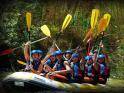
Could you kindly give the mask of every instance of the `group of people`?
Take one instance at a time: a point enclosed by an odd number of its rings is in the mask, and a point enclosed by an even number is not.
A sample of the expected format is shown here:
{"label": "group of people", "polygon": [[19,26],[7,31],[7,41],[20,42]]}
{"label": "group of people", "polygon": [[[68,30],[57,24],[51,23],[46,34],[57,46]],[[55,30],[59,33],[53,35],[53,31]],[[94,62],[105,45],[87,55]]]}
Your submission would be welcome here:
{"label": "group of people", "polygon": [[[92,55],[83,56],[83,51],[80,49],[76,51],[68,50],[64,52],[60,51],[62,50],[57,50],[53,48],[52,52],[47,54],[45,57],[46,58],[43,58],[43,54],[44,54],[42,50],[32,50],[30,54],[29,50],[30,48],[29,43],[26,43],[25,45],[24,52],[25,58],[27,62],[27,64],[25,70],[29,70],[34,73],[40,75],[44,76],[44,77],[56,80],[63,81],[61,82],[78,83],[89,82],[90,80],[90,83],[97,82],[101,80],[102,81],[106,82],[107,78],[109,77],[110,69],[108,63],[106,59],[107,59],[107,55],[102,53],[100,54],[98,54],[98,51],[94,51],[94,53],[92,53]],[[31,59],[30,57],[31,55]]]}

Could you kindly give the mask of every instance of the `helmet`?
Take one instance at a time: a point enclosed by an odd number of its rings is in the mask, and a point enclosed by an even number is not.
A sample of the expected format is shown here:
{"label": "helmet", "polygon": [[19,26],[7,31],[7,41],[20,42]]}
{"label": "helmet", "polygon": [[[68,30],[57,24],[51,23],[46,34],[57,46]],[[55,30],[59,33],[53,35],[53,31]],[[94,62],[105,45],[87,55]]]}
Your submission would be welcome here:
{"label": "helmet", "polygon": [[72,51],[70,50],[65,51],[65,55],[67,52],[68,54],[72,54]]}
{"label": "helmet", "polygon": [[73,55],[72,53],[72,58],[78,58],[80,56],[78,54],[74,53]]}
{"label": "helmet", "polygon": [[103,54],[101,54],[97,57],[100,58],[105,58],[105,55]]}
{"label": "helmet", "polygon": [[86,61],[92,59],[92,56],[86,56],[85,59]]}
{"label": "helmet", "polygon": [[40,54],[42,55],[44,53],[40,50],[32,50],[31,52],[31,56],[33,54],[37,54],[35,53]]}
{"label": "helmet", "polygon": [[61,50],[57,50],[56,52],[55,50],[55,56],[58,55],[59,55],[63,54]]}

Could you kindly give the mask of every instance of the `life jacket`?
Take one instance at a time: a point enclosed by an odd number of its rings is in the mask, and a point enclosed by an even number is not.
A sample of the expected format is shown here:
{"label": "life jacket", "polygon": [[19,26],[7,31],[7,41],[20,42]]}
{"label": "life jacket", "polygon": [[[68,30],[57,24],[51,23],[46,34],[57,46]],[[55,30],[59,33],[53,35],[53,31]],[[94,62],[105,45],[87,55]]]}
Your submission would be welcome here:
{"label": "life jacket", "polygon": [[33,67],[33,69],[37,71],[39,67],[40,63],[41,65],[41,60],[39,59],[34,59],[32,63]]}
{"label": "life jacket", "polygon": [[64,63],[64,60],[62,58],[61,60],[57,60],[56,65],[55,63],[56,67],[57,72],[58,71],[62,70],[66,70]]}
{"label": "life jacket", "polygon": [[47,65],[51,67],[52,68],[53,68],[56,62],[56,59],[53,63],[51,60],[52,59],[48,59],[45,63]]}
{"label": "life jacket", "polygon": [[100,63],[102,64],[99,64],[99,73],[100,75],[104,75],[108,76],[110,72],[109,70],[110,70],[104,63]]}
{"label": "life jacket", "polygon": [[80,62],[75,62],[77,63],[73,63],[72,70],[73,68],[73,76],[76,77],[82,77],[82,72],[80,68]]}
{"label": "life jacket", "polygon": [[85,67],[86,61],[85,63],[83,56],[82,59],[80,61],[80,67],[83,73],[84,73]]}
{"label": "life jacket", "polygon": [[105,73],[105,65],[101,64],[99,64],[100,66],[100,75],[104,75]]}
{"label": "life jacket", "polygon": [[90,65],[86,64],[85,67],[85,72],[86,76],[92,77],[94,75],[94,71],[93,64],[88,64]]}

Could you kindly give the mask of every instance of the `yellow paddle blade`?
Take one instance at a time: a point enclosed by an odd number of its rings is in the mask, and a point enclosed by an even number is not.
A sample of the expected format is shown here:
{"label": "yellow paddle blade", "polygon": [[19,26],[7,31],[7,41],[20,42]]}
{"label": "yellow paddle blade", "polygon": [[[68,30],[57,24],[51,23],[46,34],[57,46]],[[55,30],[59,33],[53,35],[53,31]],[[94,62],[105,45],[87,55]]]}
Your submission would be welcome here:
{"label": "yellow paddle blade", "polygon": [[22,61],[18,60],[17,61],[18,63],[22,65],[26,65],[26,63]]}
{"label": "yellow paddle blade", "polygon": [[111,17],[111,15],[107,13],[108,14],[104,14],[103,18],[107,19],[107,23],[105,28],[107,28],[109,24]]}
{"label": "yellow paddle blade", "polygon": [[102,32],[103,30],[104,32],[107,24],[107,19],[103,18],[101,18],[98,25],[98,33]]}
{"label": "yellow paddle blade", "polygon": [[48,29],[47,25],[43,25],[42,27],[41,25],[41,30],[46,36],[51,37],[51,34],[49,28]]}
{"label": "yellow paddle blade", "polygon": [[26,15],[26,19],[28,30],[29,31],[30,31],[31,21],[31,13],[27,12]]}
{"label": "yellow paddle blade", "polygon": [[94,29],[97,22],[97,21],[99,14],[99,10],[98,9],[94,9],[92,10],[91,19],[91,23],[90,21],[91,25],[91,28]]}
{"label": "yellow paddle blade", "polygon": [[93,29],[91,28],[89,29],[88,29],[87,33],[83,41],[84,43],[88,38],[93,36]]}
{"label": "yellow paddle blade", "polygon": [[65,19],[62,26],[61,30],[63,33],[63,30],[67,27],[70,22],[72,18],[72,15],[68,14]]}

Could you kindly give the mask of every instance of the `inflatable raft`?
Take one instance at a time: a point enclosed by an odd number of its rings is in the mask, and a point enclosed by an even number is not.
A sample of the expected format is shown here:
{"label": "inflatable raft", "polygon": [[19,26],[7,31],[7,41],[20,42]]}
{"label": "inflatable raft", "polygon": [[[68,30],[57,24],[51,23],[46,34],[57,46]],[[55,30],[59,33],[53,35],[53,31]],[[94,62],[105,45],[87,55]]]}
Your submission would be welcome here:
{"label": "inflatable raft", "polygon": [[64,91],[77,92],[85,91],[88,92],[93,91],[91,92],[96,92],[104,88],[106,86],[104,85],[96,85],[85,83],[81,84],[75,83],[63,83],[58,81],[52,80],[36,74],[28,72],[16,72],[12,74],[7,76],[3,81],[4,86],[11,86],[13,88],[17,87],[20,88],[25,89],[25,88],[30,90],[35,89],[40,91],[41,90],[60,90]]}

